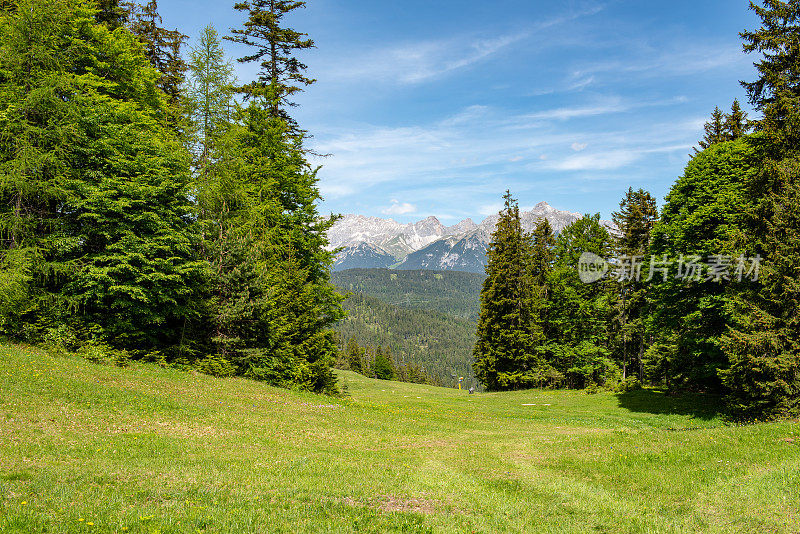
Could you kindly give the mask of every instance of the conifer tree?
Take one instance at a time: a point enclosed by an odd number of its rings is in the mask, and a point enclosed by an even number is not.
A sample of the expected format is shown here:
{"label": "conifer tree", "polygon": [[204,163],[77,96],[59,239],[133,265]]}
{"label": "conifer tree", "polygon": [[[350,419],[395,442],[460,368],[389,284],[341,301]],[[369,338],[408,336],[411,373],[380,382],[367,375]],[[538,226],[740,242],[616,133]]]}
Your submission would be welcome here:
{"label": "conifer tree", "polygon": [[523,233],[520,217],[519,207],[509,191],[504,196],[505,204],[498,221],[487,251],[488,261],[486,272],[487,276],[481,292],[481,308],[474,351],[474,369],[476,377],[490,390],[517,389],[532,387],[537,384],[540,368],[537,346],[541,344],[543,335],[534,317],[532,306],[530,266],[531,251],[530,238]]}
{"label": "conifer tree", "polygon": [[346,357],[350,370],[360,373],[362,372],[362,350],[359,346],[354,337],[350,337],[347,343],[346,352]]}
{"label": "conifer tree", "polygon": [[[725,116],[719,107],[715,107],[710,120],[705,123],[704,128],[705,135],[698,143],[701,149],[706,149],[715,143],[723,142],[728,140],[725,129]],[[696,148],[694,152],[699,152]]]}
{"label": "conifer tree", "polygon": [[120,27],[125,25],[128,21],[130,5],[121,3],[120,0],[98,0],[97,3],[98,10],[95,17],[98,22],[104,24],[112,31]]}
{"label": "conifer tree", "polygon": [[222,133],[226,125],[231,119],[233,86],[234,82],[233,67],[225,58],[218,34],[214,26],[209,24],[201,32],[198,44],[191,49],[188,67],[190,73],[187,96],[190,102],[192,114],[198,133],[198,149],[196,166],[200,175],[205,176],[208,171],[209,160],[215,141]]}
{"label": "conifer tree", "polygon": [[[637,280],[632,276],[620,281],[616,289],[615,318],[619,328],[619,340],[623,370],[623,377],[626,377],[628,367],[632,362],[637,367],[639,381],[643,380],[644,365],[646,308],[647,300],[647,283],[643,280]],[[635,191],[630,187],[620,203],[620,210],[611,214],[617,230],[617,253],[633,262],[635,257],[642,261],[649,249],[652,230],[658,218],[658,213],[655,198],[642,189]]]}
{"label": "conifer tree", "polygon": [[4,75],[0,84],[0,135],[9,142],[1,143],[0,168],[3,205],[3,228],[11,248],[27,248],[34,252],[31,288],[35,303],[27,320],[45,326],[71,321],[84,330],[92,329],[119,347],[144,350],[177,345],[184,323],[195,316],[193,288],[204,270],[194,257],[188,194],[188,169],[185,151],[161,122],[166,105],[155,85],[157,77],[130,32],[114,31],[96,21],[96,11],[80,0],[23,0],[17,13],[4,14],[0,42]]}
{"label": "conifer tree", "polygon": [[725,129],[727,136],[727,140],[736,140],[748,134],[751,129],[750,123],[747,117],[747,113],[742,110],[740,105],[738,99],[735,99],[731,107],[730,113],[726,115],[725,122]]}
{"label": "conifer tree", "polygon": [[395,377],[395,371],[394,366],[390,358],[386,355],[381,347],[376,347],[375,356],[373,367],[375,377],[382,380],[393,380]]}
{"label": "conifer tree", "polygon": [[[130,17],[130,31],[140,39],[144,46],[144,51],[151,64],[161,75],[157,82],[158,87],[165,93],[172,108],[181,108],[183,95],[182,88],[188,67],[181,54],[181,47],[188,37],[177,30],[168,30],[162,27],[163,21],[159,13],[157,0],[150,0],[147,4],[136,6]],[[170,120],[177,121],[174,115]],[[178,112],[173,109],[173,114]]]}
{"label": "conifer tree", "polygon": [[735,306],[734,325],[722,341],[723,348],[730,361],[730,369],[721,372],[722,381],[730,391],[729,399],[732,410],[744,417],[767,417],[800,413],[800,270],[800,127],[800,63],[796,60],[800,52],[800,3],[793,1],[764,0],[762,7],[751,1],[750,7],[760,19],[760,28],[741,33],[745,52],[763,54],[755,64],[759,76],[752,82],[743,82],[751,104],[763,115],[756,128],[763,134],[753,139],[764,152],[765,160],[748,188],[748,194],[758,201],[745,220],[742,244],[749,243],[750,250],[764,258],[760,281],[738,295]]}
{"label": "conifer tree", "polygon": [[296,124],[288,113],[288,108],[296,104],[291,100],[293,95],[315,81],[304,74],[307,67],[297,58],[297,52],[314,47],[314,42],[305,34],[283,26],[283,19],[293,11],[305,7],[306,2],[291,0],[250,0],[234,4],[235,9],[246,14],[247,18],[242,28],[230,29],[231,35],[224,39],[250,47],[253,51],[237,60],[242,63],[258,63],[260,70],[257,79],[240,87],[246,98],[251,98],[258,95],[264,96],[269,103],[270,113],[273,118],[281,118],[295,129]]}
{"label": "conifer tree", "polygon": [[550,294],[548,300],[548,327],[545,360],[544,364],[548,370],[548,380],[551,385],[559,385],[563,380],[569,388],[581,388],[593,384],[602,385],[615,378],[616,364],[611,361],[610,331],[608,319],[611,313],[609,282],[604,279],[593,283],[584,283],[580,280],[577,267],[581,256],[587,252],[609,259],[613,250],[612,238],[600,222],[599,214],[585,216],[566,227],[557,237],[555,251],[556,262],[549,279]]}
{"label": "conifer tree", "polygon": [[729,303],[731,286],[739,287],[740,283],[728,284],[706,279],[706,273],[697,270],[713,255],[726,254],[735,256],[748,251],[748,247],[728,246],[731,237],[741,232],[750,200],[746,190],[760,163],[760,156],[749,138],[743,138],[736,141],[715,144],[689,161],[682,176],[675,183],[667,196],[660,218],[653,230],[650,253],[660,259],[664,254],[674,263],[667,280],[657,277],[649,283],[651,305],[648,319],[655,342],[648,354],[647,365],[652,378],[665,381],[671,390],[702,390],[719,392],[722,386],[718,377],[718,370],[728,367],[728,358],[720,348],[720,339],[730,321]]}

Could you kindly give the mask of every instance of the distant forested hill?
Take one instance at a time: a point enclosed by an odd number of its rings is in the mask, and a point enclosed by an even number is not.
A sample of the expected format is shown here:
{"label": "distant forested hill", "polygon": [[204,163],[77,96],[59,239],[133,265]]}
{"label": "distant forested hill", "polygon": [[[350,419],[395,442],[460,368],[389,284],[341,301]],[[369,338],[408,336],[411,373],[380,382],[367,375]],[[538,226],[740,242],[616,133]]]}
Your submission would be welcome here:
{"label": "distant forested hill", "polygon": [[481,274],[454,271],[438,272],[426,270],[399,271],[384,269],[352,269],[332,273],[332,281],[342,291],[362,294],[377,298],[388,304],[413,309],[430,310],[465,319],[477,320],[481,287],[485,276]]}
{"label": "distant forested hill", "polygon": [[465,377],[467,387],[475,383],[471,366],[476,325],[475,321],[451,316],[434,311],[404,308],[386,303],[376,298],[359,294],[352,294],[343,304],[349,316],[337,324],[336,328],[343,344],[353,336],[360,345],[391,347],[394,359],[399,362],[410,361],[423,367],[426,372],[440,379],[444,386],[455,386],[453,375]]}

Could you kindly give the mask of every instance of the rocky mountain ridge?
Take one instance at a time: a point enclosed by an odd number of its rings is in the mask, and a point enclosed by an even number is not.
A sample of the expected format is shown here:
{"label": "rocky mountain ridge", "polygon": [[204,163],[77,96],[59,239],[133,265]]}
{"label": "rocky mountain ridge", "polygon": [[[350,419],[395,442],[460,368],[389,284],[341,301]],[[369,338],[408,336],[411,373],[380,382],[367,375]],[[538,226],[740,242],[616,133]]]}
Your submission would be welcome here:
{"label": "rocky mountain ridge", "polygon": [[[402,270],[419,269],[483,272],[486,262],[486,250],[499,215],[488,216],[478,225],[470,218],[451,226],[445,226],[435,217],[431,216],[415,223],[403,224],[390,219],[349,214],[341,218],[328,232],[331,250],[340,249],[333,269],[337,271],[353,268],[393,268]],[[579,213],[559,210],[544,202],[540,202],[530,210],[520,212],[524,231],[532,231],[541,218],[547,218],[556,233],[583,216]],[[612,224],[606,221],[607,227]]]}

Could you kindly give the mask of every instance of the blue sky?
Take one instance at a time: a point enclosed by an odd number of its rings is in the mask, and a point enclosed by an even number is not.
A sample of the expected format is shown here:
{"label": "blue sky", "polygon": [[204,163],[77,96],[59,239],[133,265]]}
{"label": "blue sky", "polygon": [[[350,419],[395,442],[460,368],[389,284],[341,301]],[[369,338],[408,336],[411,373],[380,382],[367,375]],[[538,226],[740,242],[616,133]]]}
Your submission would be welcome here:
{"label": "blue sky", "polygon": [[[435,215],[447,224],[470,216],[476,220],[497,211],[503,192],[509,187],[525,208],[543,200],[558,208],[610,217],[628,186],[647,188],[661,201],[686,164],[691,148],[702,135],[702,125],[715,105],[728,108],[733,99],[746,100],[738,81],[754,79],[753,58],[742,54],[738,31],[757,26],[745,0],[657,1],[448,0],[420,1],[311,0],[288,20],[295,29],[309,33],[318,47],[302,55],[317,83],[298,98],[297,120],[315,136],[311,143],[318,152],[332,154],[321,161],[322,212],[355,213],[392,218],[404,222]],[[203,26],[211,21],[222,34],[242,20],[229,2],[162,0],[159,5],[167,26],[179,28],[193,40]],[[256,68],[236,65],[239,79],[252,79]],[[226,43],[231,58],[242,51]]]}

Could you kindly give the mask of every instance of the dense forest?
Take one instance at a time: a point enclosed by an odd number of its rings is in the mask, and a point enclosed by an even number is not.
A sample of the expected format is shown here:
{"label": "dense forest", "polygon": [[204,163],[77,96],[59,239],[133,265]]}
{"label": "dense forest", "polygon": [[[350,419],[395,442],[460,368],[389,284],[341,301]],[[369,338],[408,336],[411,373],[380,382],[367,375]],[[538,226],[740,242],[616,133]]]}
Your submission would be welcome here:
{"label": "dense forest", "polygon": [[331,367],[338,354],[332,325],[343,316],[340,296],[328,281],[332,257],[325,233],[335,219],[319,216],[316,169],[308,163],[307,135],[291,115],[294,95],[312,82],[296,54],[315,45],[306,35],[286,26],[284,18],[305,3],[256,1],[235,3],[245,22],[224,37],[247,51],[238,61],[259,67],[256,79],[236,81],[216,30],[209,25],[187,50],[187,36],[163,27],[156,0],[141,5],[113,0],[18,0],[0,3],[0,281],[0,337],[63,349],[111,355],[118,361],[136,358],[206,370],[221,375],[237,374],[287,387],[330,392],[337,390]]}
{"label": "dense forest", "polygon": [[780,417],[800,413],[800,332],[797,306],[800,290],[800,166],[798,159],[800,112],[797,52],[800,48],[800,3],[766,2],[763,8],[751,3],[762,24],[757,30],[742,32],[745,52],[764,53],[755,65],[759,76],[754,82],[742,82],[753,107],[764,117],[750,121],[736,100],[727,114],[716,108],[705,126],[705,135],[659,213],[654,199],[647,191],[629,189],[613,216],[616,228],[612,234],[599,224],[599,215],[586,216],[555,236],[545,220],[530,235],[522,231],[518,205],[509,192],[488,252],[487,278],[481,291],[481,311],[474,350],[476,376],[491,390],[550,387],[631,389],[646,383],[662,386],[671,392],[694,391],[724,393],[732,416],[744,419]]}
{"label": "dense forest", "polygon": [[473,273],[454,271],[437,272],[428,270],[399,271],[384,269],[350,269],[332,273],[331,280],[342,293],[359,293],[377,298],[388,304],[405,308],[429,310],[466,319],[477,320],[478,314],[479,295],[485,275]]}
{"label": "dense forest", "polygon": [[395,366],[401,367],[407,364],[414,364],[435,383],[450,386],[457,385],[457,377],[464,377],[467,383],[474,384],[470,356],[475,337],[475,322],[435,311],[412,309],[391,305],[374,297],[356,293],[349,296],[343,305],[348,316],[335,325],[339,337],[341,350],[345,350],[348,342],[353,341],[362,347],[389,347]]}

